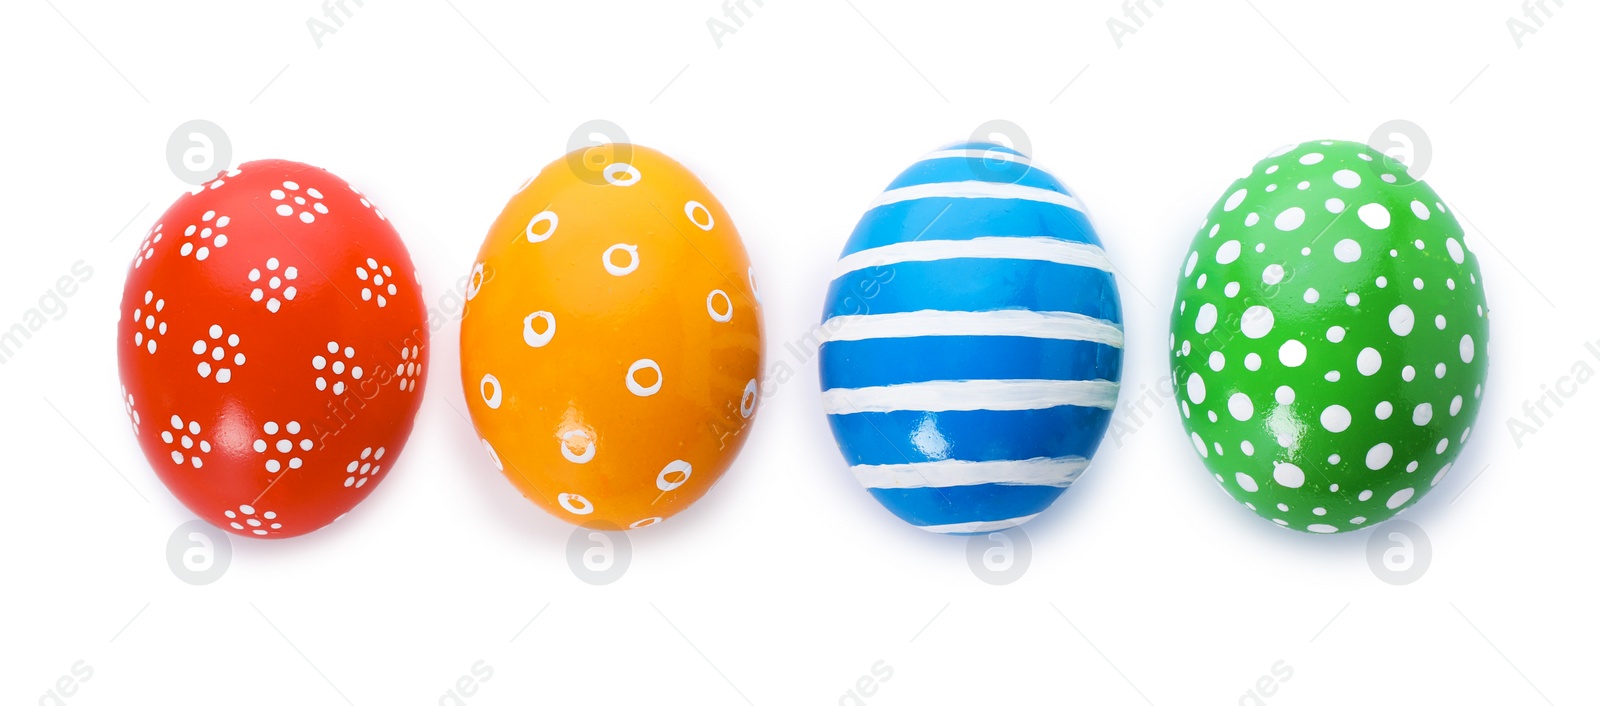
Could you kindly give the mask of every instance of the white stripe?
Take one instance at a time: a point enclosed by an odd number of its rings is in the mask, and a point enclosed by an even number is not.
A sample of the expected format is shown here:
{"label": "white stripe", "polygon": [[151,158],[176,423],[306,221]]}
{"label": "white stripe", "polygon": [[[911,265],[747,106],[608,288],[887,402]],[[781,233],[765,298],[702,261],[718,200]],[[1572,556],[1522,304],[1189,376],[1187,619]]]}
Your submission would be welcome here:
{"label": "white stripe", "polygon": [[975,312],[923,310],[923,311],[869,315],[847,315],[828,318],[821,326],[821,342],[936,336],[1005,336],[1093,342],[1121,349],[1124,344],[1123,328],[1114,323],[1071,312],[1042,312],[1026,310],[1007,310]]}
{"label": "white stripe", "polygon": [[861,388],[836,388],[823,391],[824,412],[828,414],[907,411],[1009,411],[1043,409],[1064,406],[1096,407],[1109,410],[1114,408],[1119,387],[1117,383],[1103,380],[973,380],[969,381],[936,381]]}
{"label": "white stripe", "polygon": [[834,278],[869,267],[884,266],[907,262],[924,262],[963,258],[1028,260],[1080,266],[1111,272],[1112,266],[1104,250],[1096,245],[1040,236],[984,236],[966,240],[938,240],[901,242],[860,251],[841,257],[836,266]]}
{"label": "white stripe", "polygon": [[918,526],[919,528],[930,532],[951,534],[956,533],[970,533],[987,532],[1007,529],[1018,526],[1036,517],[1039,513],[1024,516],[994,521],[985,521],[940,525]]}
{"label": "white stripe", "polygon": [[1041,458],[981,462],[953,460],[900,464],[872,465],[858,465],[851,468],[858,481],[866,488],[910,489],[915,488],[939,488],[991,484],[1068,488],[1089,465],[1089,460],[1083,457]]}
{"label": "white stripe", "polygon": [[883,192],[868,208],[873,208],[898,202],[930,198],[1009,199],[1032,201],[1054,204],[1084,212],[1082,204],[1072,196],[1052,190],[1016,184],[978,181],[961,181],[913,185]]}
{"label": "white stripe", "polygon": [[963,149],[949,149],[935,151],[924,156],[921,161],[945,158],[961,158],[986,159],[1024,164],[1028,164],[1032,161],[1028,157],[999,150]]}

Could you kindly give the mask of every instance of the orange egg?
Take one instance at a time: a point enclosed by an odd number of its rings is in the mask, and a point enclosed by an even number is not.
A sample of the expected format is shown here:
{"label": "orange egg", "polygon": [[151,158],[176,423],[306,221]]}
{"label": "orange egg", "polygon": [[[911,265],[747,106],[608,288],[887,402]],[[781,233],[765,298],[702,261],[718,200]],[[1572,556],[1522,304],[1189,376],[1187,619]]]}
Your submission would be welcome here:
{"label": "orange egg", "polygon": [[609,144],[574,152],[547,166],[513,197],[488,232],[469,282],[461,330],[461,374],[471,417],[492,463],[529,499],[556,516],[575,524],[602,523],[621,528],[645,528],[677,513],[704,495],[734,461],[758,402],[762,349],[761,313],[750,263],[732,219],[703,183],[679,163],[657,151],[636,145]]}

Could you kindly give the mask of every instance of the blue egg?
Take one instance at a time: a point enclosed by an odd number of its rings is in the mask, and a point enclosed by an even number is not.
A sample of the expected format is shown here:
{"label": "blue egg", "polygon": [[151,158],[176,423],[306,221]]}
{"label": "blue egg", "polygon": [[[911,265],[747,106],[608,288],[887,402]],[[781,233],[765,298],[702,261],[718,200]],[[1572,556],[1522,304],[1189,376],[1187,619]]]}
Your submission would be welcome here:
{"label": "blue egg", "polygon": [[967,534],[995,531],[1023,524],[1047,508],[1087,468],[1107,429],[1118,394],[1124,341],[1120,301],[1111,266],[1082,204],[1061,182],[1017,151],[996,144],[966,143],[933,152],[901,173],[872,204],[846,243],[827,294],[819,338],[823,405],[836,440],[853,474],[881,504],[906,522],[931,532]]}

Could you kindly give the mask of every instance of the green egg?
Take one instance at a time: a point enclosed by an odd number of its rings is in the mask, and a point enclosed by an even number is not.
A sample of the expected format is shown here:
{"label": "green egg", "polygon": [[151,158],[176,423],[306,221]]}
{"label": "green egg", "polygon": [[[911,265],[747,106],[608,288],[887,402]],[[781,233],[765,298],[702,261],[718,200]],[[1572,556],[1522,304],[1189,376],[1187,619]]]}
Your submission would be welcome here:
{"label": "green egg", "polygon": [[1170,362],[1183,425],[1204,464],[1225,491],[1260,516],[1287,528],[1317,533],[1345,532],[1379,523],[1417,502],[1445,477],[1468,440],[1479,409],[1488,367],[1488,310],[1477,258],[1465,245],[1461,226],[1443,200],[1399,163],[1363,144],[1320,140],[1279,150],[1232,184],[1210,212],[1182,262],[1171,321]]}

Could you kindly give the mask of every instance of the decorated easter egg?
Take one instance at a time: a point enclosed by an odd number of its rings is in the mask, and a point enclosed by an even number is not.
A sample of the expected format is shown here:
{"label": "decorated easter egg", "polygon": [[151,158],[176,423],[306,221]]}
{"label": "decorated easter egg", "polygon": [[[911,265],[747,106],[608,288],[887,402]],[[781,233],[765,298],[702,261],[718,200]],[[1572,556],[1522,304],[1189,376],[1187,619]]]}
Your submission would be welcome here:
{"label": "decorated easter egg", "polygon": [[1206,218],[1183,261],[1171,321],[1171,364],[1183,425],[1206,467],[1225,491],[1257,514],[1287,528],[1318,533],[1349,531],[1383,521],[1416,502],[1445,477],[1470,436],[1487,373],[1488,311],[1477,259],[1466,246],[1461,227],[1441,198],[1400,164],[1363,144],[1323,141],[1283,148],[1231,185]]}
{"label": "decorated easter egg", "polygon": [[751,266],[731,217],[709,190],[690,170],[656,150],[630,144],[607,144],[575,152],[551,164],[514,195],[490,229],[471,273],[461,331],[461,374],[471,418],[490,462],[536,505],[573,524],[632,529],[653,525],[683,510],[705,494],[734,461],[756,409],[762,350],[761,312]]}
{"label": "decorated easter egg", "polygon": [[285,538],[311,532],[341,517],[375,489],[398,459],[420,403],[428,351],[424,306],[410,256],[395,230],[371,201],[341,179],[321,169],[287,160],[250,161],[179,198],[147,233],[127,274],[116,341],[124,401],[141,449],[161,480],[186,507],[217,527],[246,537]]}
{"label": "decorated easter egg", "polygon": [[933,152],[901,173],[871,205],[844,247],[827,294],[819,330],[822,403],[838,445],[857,480],[888,510],[914,526],[938,533],[978,533],[1018,526],[1045,510],[1084,471],[1102,440],[1118,395],[1123,341],[1119,296],[1109,262],[1082,203],[1061,182],[1017,151],[994,144],[972,143]]}

